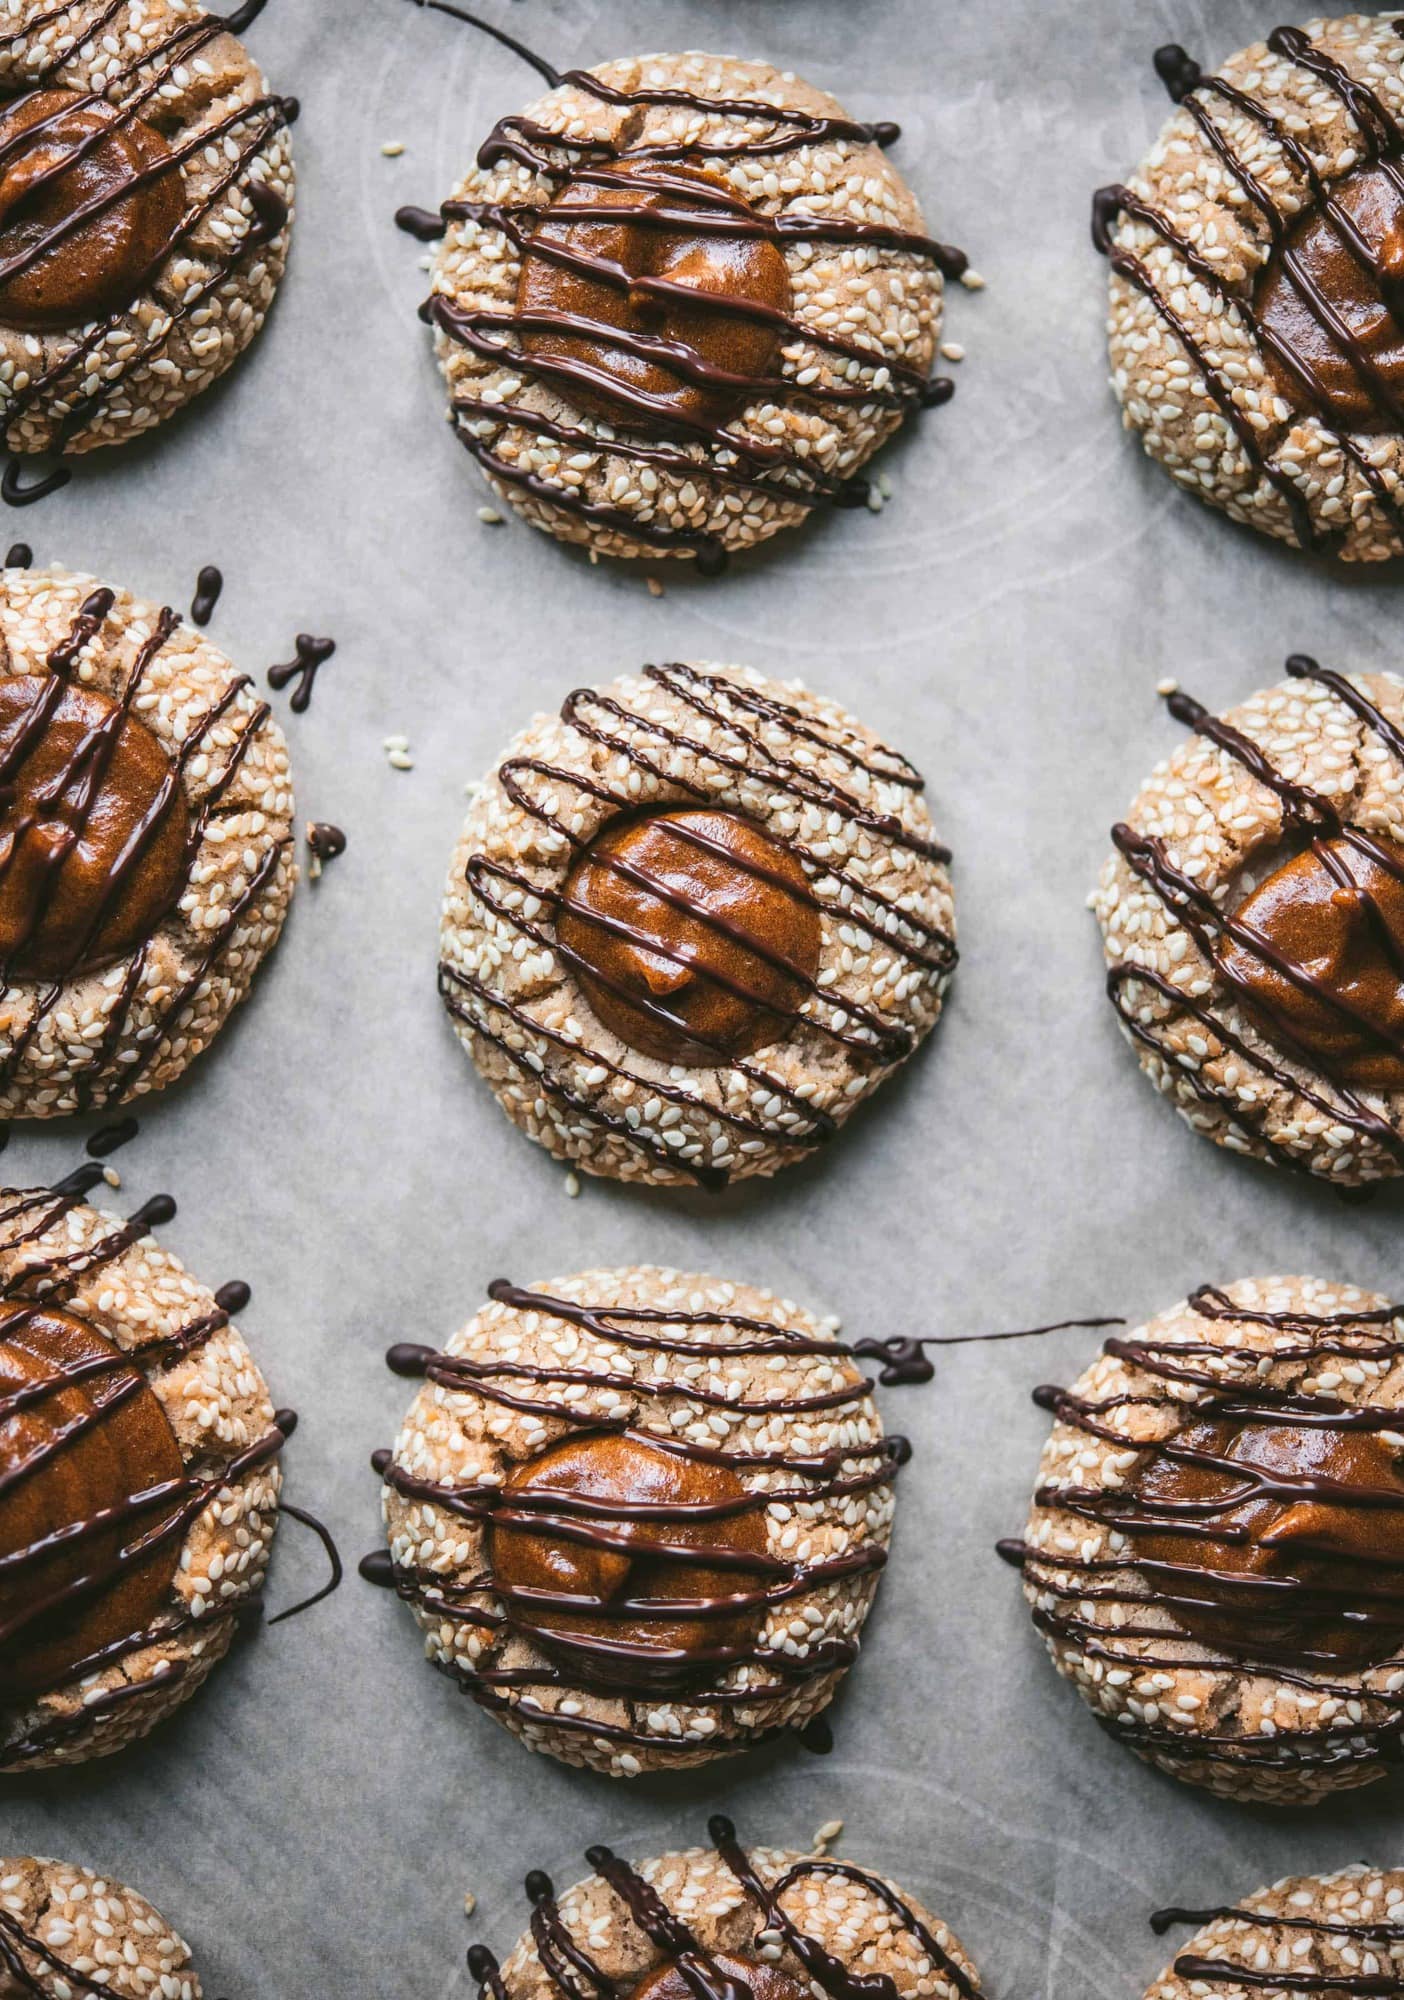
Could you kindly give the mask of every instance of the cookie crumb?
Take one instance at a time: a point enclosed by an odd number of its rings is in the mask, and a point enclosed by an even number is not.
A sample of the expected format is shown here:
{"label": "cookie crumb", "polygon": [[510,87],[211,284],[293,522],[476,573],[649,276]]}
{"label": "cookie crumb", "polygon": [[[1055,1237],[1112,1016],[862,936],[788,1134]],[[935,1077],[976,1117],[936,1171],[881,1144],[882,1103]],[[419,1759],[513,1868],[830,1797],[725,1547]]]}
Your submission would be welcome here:
{"label": "cookie crumb", "polygon": [[827,1822],[819,1829],[814,1837],[813,1850],[817,1855],[826,1852],[831,1842],[837,1839],[842,1834],[844,1822],[836,1819]]}
{"label": "cookie crumb", "polygon": [[883,471],[878,473],[876,483],[879,491],[885,501],[891,499],[893,491],[891,479],[887,472]]}
{"label": "cookie crumb", "polygon": [[1179,682],[1174,677],[1165,677],[1156,683],[1156,691],[1158,695],[1165,697],[1175,694],[1179,688]]}
{"label": "cookie crumb", "polygon": [[103,1179],[108,1186],[115,1190],[121,1188],[122,1183],[118,1171],[110,1165],[103,1165]]}
{"label": "cookie crumb", "polygon": [[471,1918],[475,1912],[477,1906],[476,1897],[473,1892],[469,1891],[464,1894],[463,1905],[465,1918]]}
{"label": "cookie crumb", "polygon": [[665,587],[657,577],[650,575],[646,579],[647,590],[655,598],[662,598],[665,594]]}
{"label": "cookie crumb", "polygon": [[964,360],[966,353],[964,346],[956,342],[942,342],[939,351],[942,357],[954,363],[958,363]]}
{"label": "cookie crumb", "polygon": [[973,269],[968,269],[961,275],[960,282],[969,291],[980,291],[986,288],[987,281],[982,274]]}
{"label": "cookie crumb", "polygon": [[407,750],[409,746],[409,740],[407,736],[402,734],[393,734],[386,737],[383,741],[383,748],[386,752]]}
{"label": "cookie crumb", "polygon": [[482,781],[472,780],[465,783],[463,787],[463,794],[470,802],[476,800],[483,788]]}
{"label": "cookie crumb", "polygon": [[395,749],[389,752],[387,761],[395,769],[408,771],[414,768],[413,760],[406,750]]}
{"label": "cookie crumb", "polygon": [[885,504],[885,498],[879,485],[873,484],[869,489],[866,499],[866,505],[869,511],[875,514],[881,513]]}
{"label": "cookie crumb", "polygon": [[482,506],[477,509],[477,516],[480,522],[486,525],[499,525],[503,523],[504,517],[496,510],[488,506]]}
{"label": "cookie crumb", "polygon": [[388,158],[394,158],[402,156],[406,150],[404,142],[396,140],[386,140],[380,148],[382,155]]}
{"label": "cookie crumb", "polygon": [[571,1171],[565,1178],[565,1192],[569,1198],[574,1199],[581,1194],[581,1185],[578,1175]]}

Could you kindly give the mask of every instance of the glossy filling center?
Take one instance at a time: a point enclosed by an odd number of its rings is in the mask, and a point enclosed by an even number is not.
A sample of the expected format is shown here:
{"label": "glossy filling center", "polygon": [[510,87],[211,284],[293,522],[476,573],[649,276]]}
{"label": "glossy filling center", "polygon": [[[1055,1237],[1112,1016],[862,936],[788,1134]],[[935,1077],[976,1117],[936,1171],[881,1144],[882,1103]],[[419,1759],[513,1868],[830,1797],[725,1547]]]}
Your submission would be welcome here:
{"label": "glossy filling center", "polygon": [[21,675],[0,680],[0,972],[11,978],[63,979],[112,961],[146,939],[176,903],[184,885],[190,824],[181,782],[165,749],[145,726],[109,697],[54,676]]}
{"label": "glossy filling center", "polygon": [[[716,1952],[708,1954],[708,1963],[723,1979],[749,1989],[753,2000],[812,2000],[807,1986],[774,1965],[730,1953]],[[669,1960],[645,1977],[627,1996],[627,2000],[696,2000],[696,1992],[676,1960]]]}
{"label": "glossy filling center", "polygon": [[167,1604],[180,1557],[181,1536],[154,1537],[171,1513],[158,1491],[147,1506],[133,1503],[185,1475],[182,1454],[164,1411],[142,1375],[103,1334],[67,1312],[12,1302],[0,1305],[0,1699],[10,1700],[59,1685],[83,1662],[149,1628]]}
{"label": "glossy filling center", "polygon": [[569,872],[556,922],[557,937],[600,1021],[631,1048],[666,1062],[702,1068],[734,1061],[784,1036],[811,991],[819,963],[822,934],[819,910],[800,859],[743,815],[722,811],[658,812],[612,823],[584,850]]}
{"label": "glossy filling center", "polygon": [[1177,1622],[1195,1637],[1226,1652],[1310,1669],[1357,1668],[1388,1657],[1404,1642],[1404,1452],[1373,1429],[1320,1425],[1294,1427],[1287,1416],[1282,1423],[1189,1422],[1152,1456],[1136,1480],[1134,1497],[1155,1525],[1132,1536],[1135,1559]]}
{"label": "glossy filling center", "polygon": [[1404,427],[1404,171],[1396,162],[1358,168],[1330,185],[1331,208],[1316,202],[1299,217],[1272,252],[1258,279],[1255,306],[1272,370],[1288,401],[1296,408],[1321,414],[1331,426],[1352,431],[1397,431]]}
{"label": "glossy filling center", "polygon": [[588,1432],[555,1444],[512,1471],[491,1531],[492,1576],[517,1626],[560,1655],[574,1677],[606,1684],[678,1682],[719,1670],[754,1644],[764,1607],[731,1605],[728,1600],[761,1590],[769,1568],[764,1510],[731,1467],[682,1455],[630,1435]]}
{"label": "glossy filling center", "polygon": [[633,164],[625,157],[609,161],[609,178],[634,184],[600,185],[578,178],[569,182],[549,207],[523,255],[518,290],[518,313],[547,316],[556,323],[522,329],[522,346],[529,355],[567,363],[566,394],[583,405],[708,427],[724,421],[756,392],[756,383],[770,374],[785,330],[777,316],[790,312],[791,290],[784,254],[767,235],[743,233],[759,226],[757,211],[714,176],[668,164]]}
{"label": "glossy filling center", "polygon": [[0,323],[26,332],[68,328],[122,309],[141,291],[178,234],[185,214],[182,174],[162,136],[138,117],[126,117],[105,101],[90,102],[72,90],[42,89],[17,100],[0,113]]}
{"label": "glossy filling center", "polygon": [[1219,963],[1268,1033],[1280,1036],[1291,1052],[1304,1051],[1341,1083],[1387,1091],[1404,1091],[1404,853],[1381,844],[1387,866],[1346,839],[1320,840],[1275,871],[1235,912],[1238,923],[1251,929],[1253,938],[1223,941]]}

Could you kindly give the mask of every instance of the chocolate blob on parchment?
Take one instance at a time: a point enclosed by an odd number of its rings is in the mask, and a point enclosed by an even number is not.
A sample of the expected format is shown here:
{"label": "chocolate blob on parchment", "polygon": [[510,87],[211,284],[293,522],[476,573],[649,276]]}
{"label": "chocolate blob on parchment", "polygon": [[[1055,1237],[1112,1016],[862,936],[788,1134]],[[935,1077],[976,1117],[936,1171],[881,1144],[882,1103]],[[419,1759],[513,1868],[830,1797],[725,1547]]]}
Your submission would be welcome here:
{"label": "chocolate blob on parchment", "polygon": [[798,856],[742,814],[716,810],[658,812],[613,822],[583,852],[568,874],[556,929],[597,1017],[628,1046],[668,1063],[702,1066],[737,1060],[779,1039],[808,994],[819,964],[821,923],[816,899]]}
{"label": "chocolate blob on parchment", "polygon": [[141,118],[72,90],[51,88],[36,90],[0,111],[0,323],[24,332],[68,328],[119,309],[137,292],[180,232],[185,209],[181,171],[162,136]]}
{"label": "chocolate blob on parchment", "polygon": [[[490,1544],[496,1587],[513,1605],[517,1622],[549,1648],[567,1653],[583,1676],[598,1682],[676,1681],[724,1663],[731,1651],[754,1643],[765,1609],[760,1603],[729,1617],[715,1602],[744,1591],[769,1569],[763,1495],[755,1495],[727,1465],[699,1461],[633,1436],[595,1432],[566,1438],[516,1467],[504,1483],[505,1506],[494,1516]],[[667,1615],[671,1602],[695,1607],[704,1600],[714,1603],[712,1616]],[[553,1593],[589,1609],[554,1607],[546,1600]],[[552,1514],[549,1500],[563,1495],[571,1511]]]}
{"label": "chocolate blob on parchment", "polygon": [[177,901],[185,884],[190,824],[181,784],[169,754],[125,704],[57,675],[0,678],[0,968],[7,977],[61,980],[121,956],[151,934]]}

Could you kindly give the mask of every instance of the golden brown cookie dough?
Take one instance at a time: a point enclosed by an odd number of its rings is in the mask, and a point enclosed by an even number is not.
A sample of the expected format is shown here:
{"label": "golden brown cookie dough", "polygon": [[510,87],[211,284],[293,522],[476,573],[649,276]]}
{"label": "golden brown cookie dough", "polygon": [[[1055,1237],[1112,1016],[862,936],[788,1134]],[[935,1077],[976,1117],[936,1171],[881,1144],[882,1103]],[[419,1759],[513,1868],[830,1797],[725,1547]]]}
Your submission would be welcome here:
{"label": "golden brown cookie dough", "polygon": [[967,1952],[946,1925],[877,1873],[836,1858],[741,1846],[731,1822],[718,1815],[708,1823],[713,1846],[674,1852],[632,1866],[604,1845],[588,1848],[585,1858],[597,1872],[556,1898],[551,1880],[536,1869],[526,1879],[533,1924],[500,1967],[486,1946],[469,1951],[469,1970],[492,2000],[572,2000],[572,1977],[630,2000],[737,2000],[748,1987],[756,2000],[851,2000],[860,1987],[867,2000],[980,2000],[977,1975]]}
{"label": "golden brown cookie dough", "polygon": [[927,238],[918,203],[882,152],[897,128],[856,123],[833,98],[769,64],[695,53],[622,59],[570,73],[522,114],[501,121],[442,211],[448,226],[428,305],[457,433],[501,497],[538,528],[607,555],[693,557],[706,569],[825,505],[861,505],[868,495],[859,469],[908,414],[951,393],[951,383],[927,381],[941,328],[942,279],[965,271],[964,256]]}
{"label": "golden brown cookie dough", "polygon": [[709,1186],[775,1171],[824,1142],[934,1027],[957,956],[947,852],[935,839],[917,771],[833,701],[741,668],[675,662],[569,695],[558,717],[538,716],[509,748],[477,795],[451,865],[441,928],[440,990],[459,1037],[512,1120],[558,1157],[612,1179]]}
{"label": "golden brown cookie dough", "polygon": [[231,1644],[239,1617],[257,1608],[273,1535],[281,1480],[277,1457],[295,1418],[273,1409],[264,1381],[230,1317],[243,1289],[213,1295],[149,1234],[175,1211],[168,1197],[157,1197],[125,1222],[87,1206],[83,1198],[102,1172],[91,1166],[51,1189],[0,1190],[0,1770],[18,1772],[106,1756],[140,1737],[193,1694]]}
{"label": "golden brown cookie dough", "polygon": [[1149,1990],[1144,2000],[1337,2000],[1344,1995],[1378,1995],[1404,1989],[1404,1872],[1358,1864],[1330,1875],[1288,1877],[1231,1905],[1212,1910],[1166,1910],[1152,1919],[1158,1932],[1178,1923],[1201,1925]]}
{"label": "golden brown cookie dough", "polygon": [[296,876],[290,779],[284,737],[250,682],[207,638],[182,626],[174,613],[57,568],[0,571],[0,1118],[48,1118],[133,1100],[174,1080],[214,1038],[280,932]]}
{"label": "golden brown cookie dough", "polygon": [[1115,1738],[1172,1775],[1228,1797],[1302,1805],[1383,1777],[1404,1742],[1404,1607],[1395,1582],[1404,1569],[1404,1308],[1350,1286],[1277,1276],[1206,1288],[1124,1337],[1114,1337],[1071,1388],[1037,1392],[1055,1418],[1023,1540],[1000,1547],[1022,1570],[1025,1594],[1052,1658]]}
{"label": "golden brown cookie dough", "polygon": [[443,1351],[399,1345],[387,1357],[397,1372],[424,1379],[392,1452],[377,1453],[391,1561],[371,1556],[363,1573],[401,1591],[424,1632],[426,1655],[534,1750],[616,1775],[700,1764],[810,1722],[828,1704],[851,1661],[886,1558],[902,1439],[886,1439],[866,1379],[830,1323],[752,1287],[648,1266],[513,1286],[504,1282]]}
{"label": "golden brown cookie dough", "polygon": [[1098,192],[1094,234],[1111,261],[1109,336],[1113,386],[1126,424],[1181,485],[1235,518],[1295,544],[1353,560],[1381,560],[1404,551],[1404,195],[1396,163],[1404,137],[1404,42],[1397,9],[1279,27],[1208,74],[1178,46],[1158,50],[1155,65],[1179,106],[1131,181]]}
{"label": "golden brown cookie dough", "polygon": [[288,128],[296,104],[272,92],[237,37],[193,0],[78,0],[59,8],[43,0],[19,0],[0,44],[0,89],[8,100],[0,119],[0,444],[8,453],[77,453],[128,440],[162,422],[221,376],[258,333],[282,275],[291,227],[293,176]]}
{"label": "golden brown cookie dough", "polygon": [[0,1859],[0,1994],[7,2000],[188,2000],[201,2000],[203,1988],[192,1966],[190,1949],[145,1898],[107,1877],[75,1864],[27,1856]]}
{"label": "golden brown cookie dough", "polygon": [[1195,735],[1155,770],[1113,835],[1114,846],[1091,902],[1103,934],[1110,999],[1146,1073],[1194,1128],[1231,1150],[1351,1187],[1404,1173],[1404,684],[1392,675],[1346,675],[1294,655],[1285,680],[1217,718],[1180,690],[1169,694],[1170,711]]}

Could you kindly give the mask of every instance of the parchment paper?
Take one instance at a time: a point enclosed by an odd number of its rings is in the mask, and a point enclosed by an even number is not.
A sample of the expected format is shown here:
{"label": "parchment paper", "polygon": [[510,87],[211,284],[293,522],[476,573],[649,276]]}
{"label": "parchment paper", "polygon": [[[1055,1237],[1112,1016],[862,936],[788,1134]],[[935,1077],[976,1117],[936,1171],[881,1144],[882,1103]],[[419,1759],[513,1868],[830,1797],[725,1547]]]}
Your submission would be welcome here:
{"label": "parchment paper", "polygon": [[[338,639],[308,715],[289,719],[301,814],[340,822],[350,850],[298,896],[288,932],[244,1012],[117,1158],[127,1208],[160,1186],[181,1202],[165,1238],[209,1283],[246,1277],[255,1296],[242,1321],[279,1399],[304,1413],[288,1458],[289,1496],[326,1514],[351,1564],[380,1538],[371,1449],[391,1440],[409,1393],[382,1365],[390,1340],[442,1340],[501,1273],[528,1282],[592,1264],[649,1259],[742,1276],[841,1311],[852,1334],[1002,1328],[1084,1313],[1150,1314],[1201,1281],[1304,1268],[1399,1292],[1400,1201],[1355,1208],[1205,1145],[1152,1093],[1114,1030],[1086,897],[1113,820],[1180,733],[1152,692],[1166,673],[1218,708],[1272,679],[1293,648],[1346,668],[1399,667],[1397,576],[1338,573],[1232,526],[1181,496],[1121,433],[1104,377],[1104,268],[1087,241],[1090,190],[1132,168],[1167,112],[1149,55],[1171,37],[1213,61],[1278,22],[1270,0],[866,0],[481,0],[560,65],[683,45],[772,57],[905,131],[896,153],[938,233],[967,247],[989,290],[953,293],[946,336],[967,346],[957,396],[885,455],[895,492],[882,518],[840,513],[707,583],[664,565],[665,597],[519,526],[480,525],[486,490],[448,431],[418,304],[421,248],[391,226],[399,202],[437,203],[496,117],[535,96],[538,81],[506,51],[400,0],[275,0],[250,37],[278,87],[301,94],[299,223],[286,290],[255,352],[185,420],[138,450],[87,463],[68,490],[10,523],[37,551],[183,607],[204,561],[228,574],[212,633],[259,675],[306,629]],[[1096,1334],[947,1355],[931,1389],[885,1394],[886,1419],[918,1444],[901,1486],[894,1557],[824,1760],[787,1747],[681,1779],[614,1784],[532,1757],[423,1663],[407,1611],[353,1577],[330,1604],[243,1647],[180,1717],[120,1759],[0,1791],[0,1846],[86,1860],[140,1885],[193,1940],[211,1997],[466,1996],[469,1938],[508,1948],[523,1925],[526,1868],[573,1880],[593,1839],[637,1855],[704,1837],[707,1812],[726,1806],[749,1839],[800,1845],[841,1817],[840,1851],[893,1873],[964,1936],[995,2000],[1134,2000],[1169,1954],[1144,1921],[1157,1902],[1219,1902],[1288,1872],[1399,1858],[1399,1793],[1380,1786],[1308,1815],[1231,1808],[1149,1772],[1107,1740],[1047,1663],[992,1542],[1019,1529],[1045,1422],[1027,1392],[1079,1369]],[[457,1048],[434,994],[437,898],[470,781],[525,719],[583,681],[670,656],[734,659],[831,689],[920,763],[955,864],[964,960],[935,1040],[823,1158],[721,1198],[587,1186],[568,1200],[563,1169],[511,1131]],[[50,1178],[76,1161],[82,1131],[28,1129],[3,1162],[11,1180]],[[272,1596],[288,1603],[321,1575],[311,1539],[284,1524]],[[414,771],[391,770],[380,745],[397,731],[411,738]]]}

